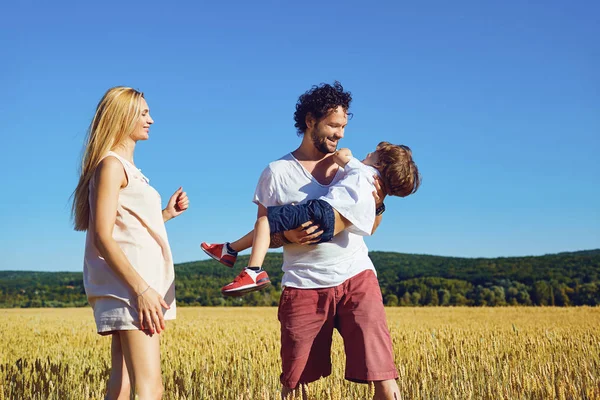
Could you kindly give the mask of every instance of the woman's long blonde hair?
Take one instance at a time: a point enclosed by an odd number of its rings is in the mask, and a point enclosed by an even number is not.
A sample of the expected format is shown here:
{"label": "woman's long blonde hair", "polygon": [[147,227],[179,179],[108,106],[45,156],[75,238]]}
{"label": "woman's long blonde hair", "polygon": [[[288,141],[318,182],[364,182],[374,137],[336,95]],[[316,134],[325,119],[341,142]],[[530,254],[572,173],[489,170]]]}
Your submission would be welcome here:
{"label": "woman's long blonde hair", "polygon": [[88,228],[90,212],[89,199],[89,184],[97,166],[107,152],[114,149],[122,143],[132,134],[140,115],[140,104],[144,94],[132,88],[119,86],[110,89],[105,93],[98,105],[93,119],[88,130],[82,160],[79,182],[73,194],[72,216],[74,221],[74,230],[79,231],[86,231]]}

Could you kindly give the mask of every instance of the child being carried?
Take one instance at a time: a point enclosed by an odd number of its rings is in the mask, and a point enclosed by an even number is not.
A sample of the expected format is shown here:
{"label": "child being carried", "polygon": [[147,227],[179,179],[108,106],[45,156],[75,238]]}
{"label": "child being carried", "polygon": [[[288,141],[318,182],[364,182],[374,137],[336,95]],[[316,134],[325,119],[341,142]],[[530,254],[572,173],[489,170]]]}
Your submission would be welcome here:
{"label": "child being carried", "polygon": [[383,190],[386,195],[405,197],[416,192],[422,179],[412,158],[412,152],[408,146],[391,144],[381,141],[374,152],[368,154],[362,162],[358,161],[346,147],[333,154],[333,160],[344,169],[342,178],[330,187],[327,194],[302,204],[267,207],[267,216],[258,217],[252,237],[246,234],[247,240],[242,239],[236,243],[242,247],[234,250],[228,242],[221,244],[212,244],[202,243],[201,248],[211,257],[229,267],[234,265],[239,251],[252,247],[248,265],[233,281],[221,289],[222,294],[228,296],[240,296],[250,292],[262,289],[270,284],[268,274],[261,268],[270,244],[270,234],[295,229],[309,221],[319,226],[323,233],[315,244],[329,241],[344,229],[364,237],[373,234],[376,212],[375,201],[373,197],[375,175],[379,176],[383,184]]}

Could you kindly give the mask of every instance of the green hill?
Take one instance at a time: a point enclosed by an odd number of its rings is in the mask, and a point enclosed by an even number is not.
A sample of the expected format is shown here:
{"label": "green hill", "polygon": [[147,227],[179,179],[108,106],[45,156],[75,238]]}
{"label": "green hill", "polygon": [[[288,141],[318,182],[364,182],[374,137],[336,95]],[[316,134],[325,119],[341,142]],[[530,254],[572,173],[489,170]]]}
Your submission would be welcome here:
{"label": "green hill", "polygon": [[[486,258],[463,258],[371,251],[370,256],[375,264],[385,303],[392,306],[466,305],[470,306],[535,305],[554,305],[559,306],[600,304],[600,249],[573,252],[566,252],[541,256]],[[250,294],[242,298],[224,298],[220,293],[219,288],[234,278],[239,268],[229,269],[212,260],[176,264],[176,289],[178,305],[231,306],[244,305],[277,306],[280,292],[282,253],[269,253],[264,266],[274,284],[268,289]],[[82,274],[71,272],[54,272],[0,271],[0,307],[60,307],[83,306],[87,304],[82,282]],[[239,267],[246,265],[247,255],[238,260]]]}

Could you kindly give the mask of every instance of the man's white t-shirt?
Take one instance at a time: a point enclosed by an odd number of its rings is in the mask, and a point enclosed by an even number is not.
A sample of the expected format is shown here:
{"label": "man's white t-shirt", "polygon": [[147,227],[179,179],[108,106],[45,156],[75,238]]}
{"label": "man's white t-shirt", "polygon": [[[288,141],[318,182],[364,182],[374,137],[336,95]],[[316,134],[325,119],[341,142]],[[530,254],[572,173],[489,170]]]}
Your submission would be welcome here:
{"label": "man's white t-shirt", "polygon": [[375,189],[374,183],[375,179],[374,176],[380,174],[374,167],[367,165],[352,157],[345,167],[341,179],[329,187],[328,193],[320,198],[328,203],[352,224],[347,230],[355,234],[363,236],[371,235],[376,213],[375,200],[372,194]]}
{"label": "man's white t-shirt", "polygon": [[[289,244],[284,246],[282,268],[284,272],[281,285],[300,288],[320,288],[336,286],[350,278],[366,270],[375,270],[371,260],[368,256],[368,250],[362,236],[357,235],[346,230],[333,237],[331,241],[314,245],[305,245]],[[341,179],[344,175],[343,169],[339,169],[330,185],[321,185],[290,153],[279,159],[270,163],[261,175],[257,185],[253,201],[266,207],[290,204],[301,204],[328,194],[329,188]]]}

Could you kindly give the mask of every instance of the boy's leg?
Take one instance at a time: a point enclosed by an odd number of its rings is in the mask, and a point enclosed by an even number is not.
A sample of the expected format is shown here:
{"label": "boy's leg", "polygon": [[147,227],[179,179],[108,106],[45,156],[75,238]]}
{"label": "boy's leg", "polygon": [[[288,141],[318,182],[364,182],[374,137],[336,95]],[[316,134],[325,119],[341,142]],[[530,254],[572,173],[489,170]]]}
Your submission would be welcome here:
{"label": "boy's leg", "polygon": [[[254,246],[255,246],[254,242],[256,234],[254,229],[239,239],[235,241],[226,243],[229,247],[229,249],[237,253],[238,253]],[[281,228],[276,230],[272,232],[269,231],[269,241],[267,244],[267,249],[270,244],[270,234],[280,232],[297,228],[303,224],[295,225],[295,221],[299,218],[294,218],[293,222],[286,222]],[[255,230],[258,222],[262,218],[266,221],[262,224],[269,228],[268,217],[264,217],[259,217],[255,225]],[[262,265],[262,260],[258,264],[252,263],[249,265]],[[280,206],[283,207],[300,207],[298,206],[286,205],[288,206]],[[306,213],[301,213],[302,216]],[[303,222],[309,222],[307,220]]]}
{"label": "boy's leg", "polygon": [[215,260],[228,267],[232,268],[236,261],[238,253],[235,251],[231,250],[228,242],[220,244],[211,244],[204,242],[201,245],[201,249],[209,256]]}
{"label": "boy's leg", "polygon": [[240,252],[245,250],[253,246],[253,243],[254,231],[251,231],[245,235],[241,238],[233,242],[229,243],[230,246],[232,250],[236,252]]}
{"label": "boy's leg", "polygon": [[[266,253],[270,244],[270,234],[294,229],[306,222],[310,220],[306,204],[297,206],[289,205],[282,206],[268,207],[268,217],[258,217],[257,222],[262,218],[268,222],[262,223],[270,230],[268,240],[265,251],[262,248],[265,242],[260,242],[261,250],[256,254]],[[253,246],[255,232],[253,230],[234,242],[221,244],[214,244],[202,243],[201,247],[205,253],[214,259],[229,267],[233,266],[237,258],[237,253]],[[249,265],[254,266],[262,265],[264,260],[264,256],[258,257]],[[260,237],[265,238],[261,235]]]}
{"label": "boy's leg", "polygon": [[150,335],[141,330],[132,330],[130,331],[120,331],[119,334],[124,357],[131,380],[135,388],[135,392],[139,397],[140,400],[156,399],[162,399],[163,390],[160,361],[160,343],[158,334]]}
{"label": "boy's leg", "polygon": [[232,282],[226,285],[221,288],[221,293],[225,296],[239,297],[248,293],[262,289],[270,285],[271,283],[267,272],[261,268],[255,269],[246,266]]}
{"label": "boy's leg", "polygon": [[[240,296],[263,288],[271,284],[267,273],[261,268],[270,244],[270,234],[294,229],[306,222],[310,220],[309,207],[308,203],[304,205],[288,205],[268,207],[266,216],[264,215],[257,218],[254,231],[253,246],[248,266],[230,283],[221,288],[221,293],[226,296]],[[331,217],[333,220],[333,213]]]}
{"label": "boy's leg", "polygon": [[262,289],[270,285],[271,281],[266,271],[261,268],[264,261],[271,242],[271,230],[269,227],[269,220],[265,214],[257,219],[254,228],[254,233],[252,252],[248,261],[248,267],[244,268],[234,280],[221,288],[221,293],[225,296],[239,296]]}
{"label": "boy's leg", "polygon": [[249,259],[248,266],[230,283],[221,288],[222,295],[231,296],[240,296],[247,293],[258,290],[270,285],[270,280],[266,271],[262,270],[262,266],[266,254],[270,244],[270,233],[269,222],[267,216],[263,216],[258,218],[255,225],[252,251]]}
{"label": "boy's leg", "polygon": [[251,231],[241,238],[233,242],[228,242],[221,244],[211,244],[204,242],[201,245],[202,250],[211,257],[224,265],[232,268],[237,259],[237,253],[252,247],[254,231]]}
{"label": "boy's leg", "polygon": [[255,225],[252,251],[249,260],[248,267],[242,270],[238,276],[230,283],[221,288],[221,293],[226,296],[241,296],[248,293],[262,289],[270,285],[270,280],[266,271],[261,268],[270,243],[270,231],[269,222],[267,216],[263,216],[258,218]]}
{"label": "boy's leg", "polygon": [[249,267],[262,267],[263,261],[270,245],[270,230],[268,218],[266,215],[258,218],[255,224],[254,235],[252,242],[253,244],[251,253],[248,264]]}
{"label": "boy's leg", "polygon": [[311,220],[312,215],[308,213],[311,202],[308,203],[299,205],[288,205],[268,207],[268,215],[267,215],[270,231],[270,233],[277,233],[295,229],[297,228],[306,222]]}

